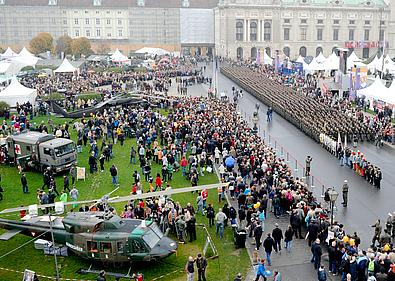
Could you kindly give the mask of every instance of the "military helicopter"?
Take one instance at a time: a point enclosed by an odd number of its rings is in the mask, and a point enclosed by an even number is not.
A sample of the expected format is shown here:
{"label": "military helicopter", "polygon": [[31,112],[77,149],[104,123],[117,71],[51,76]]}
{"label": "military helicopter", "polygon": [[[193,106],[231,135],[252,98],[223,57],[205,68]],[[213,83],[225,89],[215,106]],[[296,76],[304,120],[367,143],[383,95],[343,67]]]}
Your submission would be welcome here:
{"label": "military helicopter", "polygon": [[[11,230],[0,236],[0,240],[7,240],[19,233],[35,237],[39,236],[51,240],[52,233],[55,243],[66,245],[73,253],[80,257],[93,261],[117,264],[131,263],[137,261],[155,261],[166,257],[176,252],[178,245],[175,241],[165,236],[156,223],[152,221],[122,218],[107,210],[103,212],[70,212],[64,218],[54,215],[35,216],[29,214],[24,222],[0,218],[0,227]],[[200,186],[166,190],[162,191],[122,197],[110,198],[104,195],[102,199],[96,200],[64,203],[64,205],[77,204],[85,204],[91,202],[99,202],[107,206],[109,202],[113,203],[155,197],[167,197],[172,194],[207,189],[217,188],[223,184],[211,184],[213,185]],[[20,207],[1,211],[0,215],[30,209],[30,208]],[[34,207],[39,208],[56,207],[54,203]]]}

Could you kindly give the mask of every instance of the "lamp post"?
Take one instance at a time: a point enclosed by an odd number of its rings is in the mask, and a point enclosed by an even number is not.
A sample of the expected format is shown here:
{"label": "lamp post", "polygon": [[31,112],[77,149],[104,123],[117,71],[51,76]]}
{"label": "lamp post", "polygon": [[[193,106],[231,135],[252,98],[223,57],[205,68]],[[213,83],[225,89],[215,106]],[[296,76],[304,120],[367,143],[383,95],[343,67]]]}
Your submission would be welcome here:
{"label": "lamp post", "polygon": [[338,197],[339,194],[334,188],[329,191],[328,190],[331,206],[331,227],[333,224],[333,217],[334,213],[333,215],[334,204],[336,201]]}

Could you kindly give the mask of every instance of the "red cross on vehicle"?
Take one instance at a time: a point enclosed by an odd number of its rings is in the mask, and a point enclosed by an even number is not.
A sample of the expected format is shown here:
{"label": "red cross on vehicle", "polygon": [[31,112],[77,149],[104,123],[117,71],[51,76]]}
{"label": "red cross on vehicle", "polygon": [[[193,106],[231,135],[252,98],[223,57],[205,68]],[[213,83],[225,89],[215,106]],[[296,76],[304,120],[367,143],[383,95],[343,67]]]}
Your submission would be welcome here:
{"label": "red cross on vehicle", "polygon": [[15,144],[15,146],[14,150],[16,154],[21,154],[21,149],[19,144]]}

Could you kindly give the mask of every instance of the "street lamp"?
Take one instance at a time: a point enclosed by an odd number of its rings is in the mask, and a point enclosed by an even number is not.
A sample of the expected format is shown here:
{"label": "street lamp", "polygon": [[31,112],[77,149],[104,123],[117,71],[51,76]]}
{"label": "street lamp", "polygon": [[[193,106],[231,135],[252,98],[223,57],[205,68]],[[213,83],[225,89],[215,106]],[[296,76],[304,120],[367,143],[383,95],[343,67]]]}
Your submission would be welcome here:
{"label": "street lamp", "polygon": [[334,205],[338,197],[339,194],[334,188],[328,191],[328,192],[331,205],[331,227],[333,224],[333,213]]}

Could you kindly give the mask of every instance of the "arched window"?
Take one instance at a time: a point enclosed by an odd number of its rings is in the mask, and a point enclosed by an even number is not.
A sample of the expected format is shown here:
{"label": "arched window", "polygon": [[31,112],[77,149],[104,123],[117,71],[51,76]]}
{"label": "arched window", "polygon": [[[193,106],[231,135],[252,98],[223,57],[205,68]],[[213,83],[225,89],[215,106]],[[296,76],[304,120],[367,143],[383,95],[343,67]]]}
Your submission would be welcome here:
{"label": "arched window", "polygon": [[269,22],[265,22],[264,25],[264,41],[270,41],[271,39],[271,23]]}
{"label": "arched window", "polygon": [[338,47],[336,46],[335,45],[332,49],[332,54],[333,52],[338,53],[337,51]]}
{"label": "arched window", "polygon": [[238,59],[242,59],[243,57],[243,48],[242,47],[238,47],[237,50],[237,57]]}
{"label": "arched window", "polygon": [[288,57],[290,57],[290,48],[288,47],[284,47],[283,50],[284,54]]}
{"label": "arched window", "polygon": [[257,41],[257,23],[253,21],[253,22],[250,23],[250,41]]}
{"label": "arched window", "polygon": [[270,47],[266,47],[265,50],[266,54],[269,56],[271,56],[271,51]]}
{"label": "arched window", "polygon": [[307,51],[306,47],[302,46],[301,48],[300,46],[299,55],[301,55],[302,57],[306,57]]}
{"label": "arched window", "polygon": [[256,47],[252,47],[254,48],[251,48],[251,59],[256,59],[257,55],[257,51]]}
{"label": "arched window", "polygon": [[362,58],[366,59],[369,58],[369,48],[363,48],[362,51]]}
{"label": "arched window", "polygon": [[317,47],[316,50],[316,56],[317,56],[321,53],[323,52],[323,48],[321,47]]}
{"label": "arched window", "polygon": [[236,40],[239,41],[243,41],[244,33],[243,31],[244,27],[243,21],[237,21],[236,24]]}

